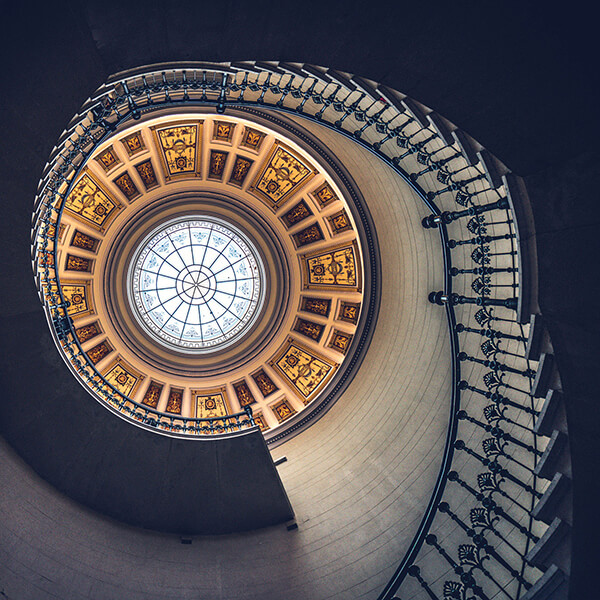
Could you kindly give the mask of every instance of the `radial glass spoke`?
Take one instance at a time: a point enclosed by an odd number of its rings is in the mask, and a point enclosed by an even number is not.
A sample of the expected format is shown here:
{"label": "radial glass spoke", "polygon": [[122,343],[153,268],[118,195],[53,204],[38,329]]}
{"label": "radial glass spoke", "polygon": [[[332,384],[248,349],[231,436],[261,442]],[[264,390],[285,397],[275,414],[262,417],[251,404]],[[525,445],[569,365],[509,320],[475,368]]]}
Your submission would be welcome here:
{"label": "radial glass spoke", "polygon": [[164,225],[150,235],[138,250],[130,271],[130,295],[136,316],[148,333],[167,345],[189,351],[206,351],[229,343],[251,325],[261,306],[263,293],[262,278],[263,271],[258,254],[242,234],[229,225],[215,219],[191,218]]}

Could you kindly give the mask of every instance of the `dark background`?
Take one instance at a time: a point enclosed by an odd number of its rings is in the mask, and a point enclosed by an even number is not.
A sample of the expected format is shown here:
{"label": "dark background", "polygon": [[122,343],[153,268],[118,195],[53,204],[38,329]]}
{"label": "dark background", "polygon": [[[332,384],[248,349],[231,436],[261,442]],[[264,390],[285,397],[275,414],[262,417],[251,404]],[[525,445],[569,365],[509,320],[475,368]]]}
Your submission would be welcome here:
{"label": "dark background", "polygon": [[102,420],[103,409],[90,408],[91,415],[68,401],[81,392],[53,351],[31,277],[29,238],[31,210],[40,174],[58,136],[85,99],[111,73],[134,66],[172,60],[274,60],[311,63],[348,71],[393,87],[426,104],[470,134],[526,181],[533,206],[538,244],[540,307],[552,338],[566,396],[574,476],[573,599],[593,598],[594,570],[599,559],[597,514],[600,419],[598,384],[598,244],[599,118],[597,22],[590,3],[530,3],[488,2],[406,3],[229,1],[149,2],[2,3],[0,119],[2,138],[0,165],[2,171],[1,268],[2,335],[0,431],[43,476],[50,431],[61,431],[60,448],[67,449],[83,442],[69,438],[78,420]]}

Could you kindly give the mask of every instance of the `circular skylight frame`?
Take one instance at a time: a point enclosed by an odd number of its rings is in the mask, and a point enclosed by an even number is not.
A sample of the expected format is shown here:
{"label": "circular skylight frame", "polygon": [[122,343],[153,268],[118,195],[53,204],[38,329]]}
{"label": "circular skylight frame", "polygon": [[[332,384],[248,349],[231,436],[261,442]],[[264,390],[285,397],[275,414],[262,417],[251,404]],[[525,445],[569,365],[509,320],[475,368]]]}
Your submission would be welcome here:
{"label": "circular skylight frame", "polygon": [[[165,222],[152,230],[140,243],[129,265],[127,279],[127,294],[132,313],[144,332],[155,341],[171,350],[188,354],[203,354],[217,352],[240,340],[252,327],[261,312],[265,296],[265,268],[255,244],[238,228],[231,223],[208,215],[189,215]],[[178,323],[178,330],[168,325]]]}

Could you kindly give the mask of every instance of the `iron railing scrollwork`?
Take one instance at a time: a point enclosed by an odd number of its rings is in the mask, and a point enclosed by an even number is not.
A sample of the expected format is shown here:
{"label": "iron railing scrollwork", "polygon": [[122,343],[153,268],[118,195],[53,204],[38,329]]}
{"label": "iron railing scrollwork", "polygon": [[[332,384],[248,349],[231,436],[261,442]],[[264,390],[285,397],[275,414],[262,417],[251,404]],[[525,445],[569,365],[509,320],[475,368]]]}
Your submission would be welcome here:
{"label": "iron railing scrollwork", "polygon": [[[428,299],[446,310],[453,363],[449,426],[437,482],[412,544],[378,599],[424,597],[439,600],[501,597],[518,600],[541,574],[524,560],[530,546],[538,541],[544,528],[530,516],[544,485],[535,472],[540,443],[532,425],[540,407],[531,392],[536,368],[526,357],[527,331],[515,314],[521,287],[533,283],[519,280],[517,233],[504,182],[486,167],[484,154],[465,146],[465,136],[441,129],[438,120],[398,93],[351,76],[343,77],[313,66],[302,76],[276,64],[254,68],[214,65],[211,69],[183,66],[118,77],[100,88],[65,132],[42,180],[37,199],[33,257],[41,294],[58,339],[73,368],[113,407],[158,428],[180,427],[182,433],[207,433],[203,427],[239,428],[252,422],[251,412],[229,415],[217,424],[198,425],[197,420],[174,418],[138,405],[115,390],[91,365],[74,335],[54,268],[56,240],[63,203],[74,177],[94,149],[121,124],[159,109],[192,106],[212,107],[222,114],[229,107],[252,107],[300,115],[335,130],[359,143],[382,159],[418,193],[431,214],[422,220],[422,227],[439,232],[445,274],[442,290],[433,290]],[[444,538],[444,526],[453,522],[463,539],[458,545]]]}

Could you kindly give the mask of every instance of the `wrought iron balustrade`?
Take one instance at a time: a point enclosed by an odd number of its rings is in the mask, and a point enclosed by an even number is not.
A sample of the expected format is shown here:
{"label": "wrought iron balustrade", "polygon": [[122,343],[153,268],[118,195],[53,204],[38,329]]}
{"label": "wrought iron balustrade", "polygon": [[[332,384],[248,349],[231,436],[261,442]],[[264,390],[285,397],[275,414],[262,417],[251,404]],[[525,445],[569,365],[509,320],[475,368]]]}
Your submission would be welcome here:
{"label": "wrought iron balustrade", "polygon": [[[55,269],[54,249],[64,202],[74,177],[94,149],[120,125],[154,111],[179,107],[212,107],[222,114],[230,108],[249,108],[301,115],[352,139],[382,159],[418,193],[430,214],[422,220],[423,227],[440,236],[440,260],[444,263],[445,277],[441,291],[432,291],[429,300],[445,309],[452,355],[452,397],[447,399],[451,416],[438,479],[413,542],[379,599],[419,597],[462,600],[502,596],[517,600],[527,593],[541,573],[524,560],[530,547],[539,541],[544,527],[530,516],[546,485],[534,472],[542,441],[532,425],[540,410],[540,401],[531,393],[537,366],[526,358],[527,329],[517,312],[520,295],[532,282],[522,280],[515,218],[509,202],[507,184],[492,159],[466,145],[465,138],[401,95],[356,78],[339,78],[313,66],[304,77],[277,64],[271,69],[214,65],[209,68],[176,65],[171,69],[117,77],[100,88],[64,133],[40,185],[36,204],[33,260],[45,306],[70,364],[107,403],[152,427],[187,434],[216,433],[254,425],[250,410],[209,423],[167,415],[133,402],[105,381],[88,359],[73,332]],[[450,549],[442,538],[444,525],[449,518],[462,532],[464,542]]]}

